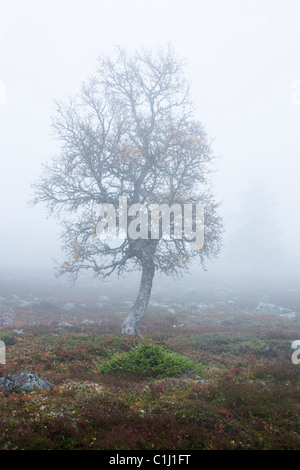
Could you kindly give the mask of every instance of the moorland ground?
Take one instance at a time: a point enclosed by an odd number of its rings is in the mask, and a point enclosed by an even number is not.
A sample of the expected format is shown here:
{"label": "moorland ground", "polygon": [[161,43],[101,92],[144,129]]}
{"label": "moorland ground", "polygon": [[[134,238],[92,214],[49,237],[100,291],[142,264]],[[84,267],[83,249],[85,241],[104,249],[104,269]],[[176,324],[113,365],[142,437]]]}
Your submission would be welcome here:
{"label": "moorland ground", "polygon": [[[291,342],[300,338],[300,326],[299,303],[294,302],[295,317],[287,318],[272,314],[257,315],[247,299],[242,302],[229,301],[200,305],[198,311],[194,304],[169,306],[159,302],[150,305],[142,323],[143,338],[120,335],[120,326],[128,308],[129,303],[102,299],[102,305],[78,300],[69,303],[47,298],[27,304],[17,296],[7,292],[1,301],[1,318],[11,318],[11,323],[0,326],[0,339],[5,341],[7,349],[7,364],[0,366],[0,376],[6,376],[19,371],[30,370],[54,384],[53,389],[28,393],[16,391],[8,396],[0,393],[0,449],[153,449],[157,450],[228,449],[300,449],[299,403],[300,391],[300,367],[291,362]],[[99,365],[118,354],[125,354],[144,340],[182,355],[203,366],[200,372],[157,377],[153,371],[117,372],[104,374],[99,371]]]}

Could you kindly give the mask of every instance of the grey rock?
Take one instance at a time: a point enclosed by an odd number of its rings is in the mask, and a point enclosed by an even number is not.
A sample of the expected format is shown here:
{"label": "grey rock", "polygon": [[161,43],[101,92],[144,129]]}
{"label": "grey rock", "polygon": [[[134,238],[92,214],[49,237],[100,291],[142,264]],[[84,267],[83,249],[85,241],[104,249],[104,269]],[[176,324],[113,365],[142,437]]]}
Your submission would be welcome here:
{"label": "grey rock", "polygon": [[273,304],[261,302],[257,306],[256,310],[255,311],[256,314],[265,314],[270,313],[284,317],[290,318],[294,318],[296,313],[289,309],[278,306]]}
{"label": "grey rock", "polygon": [[0,318],[0,325],[7,326],[11,325],[13,322],[13,320],[9,317],[4,317]]}
{"label": "grey rock", "polygon": [[66,311],[70,311],[74,309],[75,307],[74,303],[69,302],[65,304],[62,308],[62,310]]}
{"label": "grey rock", "polygon": [[13,329],[14,333],[16,333],[18,335],[23,335],[23,329],[14,329],[14,331]]}
{"label": "grey rock", "polygon": [[290,312],[292,313],[284,314],[280,314],[280,317],[283,318],[289,318],[287,319],[295,318],[296,316],[295,312]]}
{"label": "grey rock", "polygon": [[32,301],[29,301],[21,300],[19,306],[22,307],[31,307],[36,305],[40,305],[41,302],[40,301],[36,296]]}
{"label": "grey rock", "polygon": [[175,314],[176,313],[175,309],[171,308],[167,308],[167,312],[172,313],[170,314]]}
{"label": "grey rock", "polygon": [[44,380],[40,378],[33,372],[28,371],[24,371],[13,374],[9,376],[0,378],[0,391],[5,393],[7,395],[12,392],[21,390],[22,391],[28,392],[32,391],[36,388],[41,390],[46,389],[50,389],[54,385],[48,381]]}

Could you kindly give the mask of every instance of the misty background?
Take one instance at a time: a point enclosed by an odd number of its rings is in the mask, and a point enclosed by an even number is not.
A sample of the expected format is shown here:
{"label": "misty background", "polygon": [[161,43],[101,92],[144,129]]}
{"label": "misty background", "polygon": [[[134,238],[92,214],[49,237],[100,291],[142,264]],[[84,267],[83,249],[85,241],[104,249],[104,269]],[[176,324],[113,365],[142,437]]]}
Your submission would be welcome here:
{"label": "misty background", "polygon": [[[300,198],[299,173],[300,125],[300,30],[299,26],[300,4],[297,0],[199,0],[126,0],[71,0],[14,0],[0,1],[0,82],[5,85],[5,98],[0,105],[0,174],[1,212],[0,237],[0,278],[6,282],[19,276],[21,281],[26,273],[37,280],[53,278],[55,266],[52,257],[60,257],[60,228],[55,219],[47,219],[45,207],[27,207],[32,195],[30,185],[36,181],[43,163],[59,150],[51,135],[50,119],[54,111],[54,100],[63,100],[80,90],[81,83],[95,71],[97,57],[103,53],[113,54],[115,45],[127,47],[129,51],[140,46],[150,47],[172,44],[178,56],[186,59],[186,77],[190,82],[196,117],[204,124],[209,135],[214,138],[215,170],[212,177],[216,199],[222,202],[221,212],[225,224],[224,246],[220,258],[207,265],[207,273],[194,266],[182,285],[199,285],[226,279],[237,279],[246,285],[248,281],[297,288],[300,257],[299,240],[300,227],[298,206]],[[137,287],[134,274],[129,280],[117,281],[120,288]],[[107,289],[95,279],[91,285],[98,291]],[[164,278],[163,282],[172,290],[174,280]],[[62,279],[53,282],[67,283]]]}

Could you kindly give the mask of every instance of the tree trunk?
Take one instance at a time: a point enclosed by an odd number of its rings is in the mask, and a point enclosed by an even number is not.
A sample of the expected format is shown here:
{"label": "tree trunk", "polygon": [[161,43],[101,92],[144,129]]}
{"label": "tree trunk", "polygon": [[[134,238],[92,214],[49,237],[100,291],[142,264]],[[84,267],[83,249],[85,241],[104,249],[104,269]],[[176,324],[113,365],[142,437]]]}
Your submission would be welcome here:
{"label": "tree trunk", "polygon": [[131,335],[136,334],[141,336],[140,331],[140,322],[148,304],[151,292],[153,279],[154,278],[155,268],[152,260],[143,264],[141,281],[138,295],[136,300],[129,314],[124,321],[122,325],[122,333]]}

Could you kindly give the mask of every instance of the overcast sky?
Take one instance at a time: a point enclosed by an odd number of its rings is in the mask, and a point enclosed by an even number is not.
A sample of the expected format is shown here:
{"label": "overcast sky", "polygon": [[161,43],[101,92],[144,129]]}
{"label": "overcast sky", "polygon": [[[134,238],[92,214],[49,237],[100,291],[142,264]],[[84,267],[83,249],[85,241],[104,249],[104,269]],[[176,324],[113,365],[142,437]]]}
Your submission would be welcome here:
{"label": "overcast sky", "polygon": [[[206,127],[208,134],[215,138],[214,153],[220,157],[217,161],[218,172],[214,176],[215,191],[219,199],[223,201],[223,212],[228,231],[233,230],[231,216],[238,208],[241,191],[257,180],[264,182],[268,190],[276,194],[278,202],[278,217],[285,245],[291,254],[294,249],[299,255],[300,145],[300,0],[108,0],[0,0],[0,185],[1,201],[0,256],[2,265],[37,264],[51,265],[51,256],[59,251],[58,228],[52,220],[46,220],[44,207],[26,208],[30,193],[30,184],[35,181],[40,171],[40,165],[56,151],[55,143],[51,140],[50,117],[54,110],[53,99],[63,99],[78,91],[83,80],[94,72],[97,58],[102,52],[112,53],[115,45],[127,46],[130,50],[141,45],[150,47],[171,42],[178,54],[187,61],[186,76],[191,83],[192,94],[198,117]],[[5,84],[5,104],[3,98],[3,84]]]}

